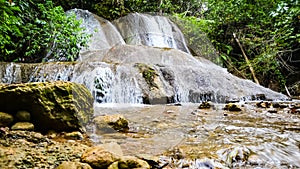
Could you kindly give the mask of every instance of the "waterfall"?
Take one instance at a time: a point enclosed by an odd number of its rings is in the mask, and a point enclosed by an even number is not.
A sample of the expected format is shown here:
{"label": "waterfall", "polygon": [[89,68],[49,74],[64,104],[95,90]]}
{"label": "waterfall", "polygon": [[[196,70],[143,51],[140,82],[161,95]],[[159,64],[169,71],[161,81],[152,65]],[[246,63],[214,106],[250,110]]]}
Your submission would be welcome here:
{"label": "waterfall", "polygon": [[178,27],[172,22],[168,18],[161,16],[153,16],[146,14],[133,13],[126,16],[118,19],[113,22],[116,26],[127,44],[136,45],[142,45],[158,47],[175,48],[183,51],[189,53],[188,47],[187,46],[183,35]]}
{"label": "waterfall", "polygon": [[[93,95],[96,102],[101,103],[143,103],[142,96],[142,92],[134,75],[131,75],[130,67],[120,66],[112,67],[109,65],[102,63],[97,64],[99,65],[92,65],[91,69],[87,69],[83,71],[80,71],[81,68],[77,67],[74,72],[74,77],[73,75],[72,81],[79,83],[85,84],[89,89]],[[85,65],[81,65],[80,67],[85,67]]]}
{"label": "waterfall", "polygon": [[[111,48],[118,45],[122,45],[126,43],[125,42],[120,34],[116,28],[112,23],[105,19],[93,14],[90,12],[86,10],[78,9],[73,9],[66,12],[69,13],[75,13],[75,14],[77,18],[78,19],[82,21],[81,28],[82,26],[85,30],[84,32],[92,36],[88,44],[88,48],[87,49],[83,48],[81,49],[80,56],[79,60],[85,60],[90,56],[90,52],[101,51],[104,53]],[[96,57],[101,57],[99,56],[93,56]]]}
{"label": "waterfall", "polygon": [[145,14],[134,13],[121,18],[114,21],[112,23],[107,20],[93,14],[86,10],[76,9],[73,9],[67,12],[68,13],[74,12],[78,19],[82,20],[81,26],[85,29],[85,33],[92,35],[87,49],[83,48],[81,49],[80,56],[78,60],[82,61],[87,60],[100,60],[106,54],[108,50],[114,47],[126,44],[133,45],[141,45],[158,47],[163,48],[172,48],[180,50],[187,53],[190,53],[185,41],[184,37],[182,33],[178,27],[171,21],[167,17],[159,16],[153,16]]}
{"label": "waterfall", "polygon": [[0,82],[5,83],[37,82],[54,81],[70,81],[83,84],[88,88],[98,103],[144,103],[159,104],[175,102],[200,102],[209,100],[219,102],[223,102],[228,99],[240,99],[259,94],[265,94],[267,98],[274,98],[281,99],[286,98],[284,95],[277,93],[246,80],[240,79],[228,73],[226,69],[222,68],[203,58],[196,59],[190,55],[183,36],[178,27],[165,17],[134,13],[118,19],[112,23],[93,14],[84,10],[75,9],[74,11],[78,19],[82,19],[86,31],[93,35],[88,48],[81,51],[81,59],[75,62],[53,62],[34,64],[0,63]]}
{"label": "waterfall", "polygon": [[1,65],[0,70],[0,74],[1,80],[0,78],[0,83],[5,83],[9,84],[14,83],[20,83],[22,80],[20,68],[22,66],[12,63],[7,63],[9,64]]}

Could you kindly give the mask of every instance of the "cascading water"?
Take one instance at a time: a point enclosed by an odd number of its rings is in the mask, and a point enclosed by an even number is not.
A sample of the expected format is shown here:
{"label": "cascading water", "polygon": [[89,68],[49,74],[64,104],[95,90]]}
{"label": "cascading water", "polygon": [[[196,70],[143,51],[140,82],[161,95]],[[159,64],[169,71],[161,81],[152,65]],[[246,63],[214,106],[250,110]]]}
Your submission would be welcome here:
{"label": "cascading water", "polygon": [[29,77],[29,81],[27,82],[38,82],[57,81],[70,81],[74,70],[74,64],[66,64],[66,65],[59,63],[50,63],[52,64],[47,64],[37,65],[39,66],[35,65]]}
{"label": "cascading water", "polygon": [[162,47],[173,48],[181,50],[185,52],[190,53],[187,46],[183,35],[177,26],[166,17],[158,16],[153,16],[145,14],[133,13],[114,21],[114,23],[123,37],[127,44],[136,45],[142,45],[158,47]]}
{"label": "cascading water", "polygon": [[0,70],[0,77],[3,77],[0,80],[1,83],[9,83],[7,84],[16,83],[20,83],[22,80],[21,73],[21,69],[20,71],[21,66],[19,65],[17,65],[13,63],[9,63],[6,65],[1,67]]}
{"label": "cascading water", "polygon": [[[122,45],[126,43],[125,42],[120,34],[116,28],[112,23],[105,19],[93,14],[86,10],[78,9],[73,9],[66,12],[69,13],[75,13],[78,19],[82,21],[81,27],[86,28],[84,32],[92,36],[91,37],[91,38],[87,48],[82,48],[79,60],[86,60],[87,58],[94,57],[100,57],[99,53],[104,53],[111,48],[118,45]],[[98,52],[98,54],[94,55],[93,54],[94,52]]]}
{"label": "cascading water", "polygon": [[[230,74],[224,69],[216,65],[205,59],[196,59],[189,54],[184,38],[178,27],[165,17],[134,13],[119,19],[113,22],[116,27],[108,21],[100,18],[87,11],[76,9],[74,11],[78,18],[83,20],[83,25],[88,33],[92,34],[92,39],[88,49],[82,50],[81,57],[78,62],[70,63],[52,63],[31,65],[31,69],[23,68],[17,64],[4,64],[0,76],[2,82],[7,83],[32,82],[39,81],[54,81],[58,80],[78,82],[86,85],[94,96],[96,101],[100,103],[159,103],[182,102],[200,102],[210,100],[218,102],[223,102],[229,98],[239,99],[249,96],[262,93],[266,94],[268,98],[286,98],[284,95],[268,90],[249,81],[242,80]],[[134,65],[143,63],[149,70],[142,71]],[[29,73],[29,77],[23,78],[24,71]],[[123,39],[128,43],[132,45],[126,45]],[[155,48],[144,45],[157,46]]]}
{"label": "cascading water", "polygon": [[[106,106],[106,104],[99,104],[95,108],[95,116],[106,114],[120,113],[130,120],[130,126],[134,133],[126,134],[117,132],[108,136],[102,135],[100,140],[96,140],[98,135],[94,141],[116,141],[120,144],[126,153],[134,155],[147,153],[155,155],[161,154],[171,147],[180,146],[197,157],[218,158],[216,152],[230,156],[242,152],[234,147],[246,147],[257,155],[257,159],[261,160],[265,163],[253,165],[266,168],[271,162],[271,168],[281,168],[285,166],[299,167],[299,145],[300,141],[299,134],[299,116],[288,112],[289,110],[283,109],[275,113],[264,109],[258,110],[249,105],[244,105],[243,111],[239,112],[224,111],[221,104],[214,104],[214,109],[198,110],[199,105],[185,102],[199,102],[211,100],[215,102],[223,102],[230,99],[241,99],[258,94],[263,94],[269,99],[287,99],[287,97],[246,80],[235,77],[222,68],[205,59],[200,58],[197,60],[189,54],[183,38],[174,25],[167,18],[140,14],[131,14],[114,22],[127,43],[136,45],[126,45],[116,28],[110,22],[98,18],[86,11],[78,10],[76,14],[83,19],[84,25],[92,34],[93,40],[87,50],[81,52],[81,60],[73,63],[60,62],[56,63],[52,62],[37,64],[0,63],[0,83],[10,83],[56,81],[58,80],[75,82],[83,84],[89,89],[98,103],[118,103],[117,106]],[[161,104],[155,105],[129,106],[125,104],[121,107],[119,103],[140,103]],[[184,103],[180,106],[163,105],[172,102]],[[159,46],[154,48],[145,46]],[[233,146],[234,151],[229,152]]]}
{"label": "cascading water", "polygon": [[[92,93],[97,103],[143,103],[142,97],[142,93],[137,83],[137,79],[134,76],[130,75],[130,68],[128,69],[127,67],[121,66],[112,67],[104,63],[100,63],[97,65],[90,66],[90,69],[85,70],[81,71],[79,67],[76,67],[72,81],[79,83],[85,84],[89,89]],[[86,66],[82,65],[80,67],[82,66]]]}
{"label": "cascading water", "polygon": [[114,85],[114,94],[113,101],[116,103],[143,103],[143,94],[139,86],[137,77],[135,76],[139,73],[133,69],[129,67],[122,65],[116,67],[116,77]]}

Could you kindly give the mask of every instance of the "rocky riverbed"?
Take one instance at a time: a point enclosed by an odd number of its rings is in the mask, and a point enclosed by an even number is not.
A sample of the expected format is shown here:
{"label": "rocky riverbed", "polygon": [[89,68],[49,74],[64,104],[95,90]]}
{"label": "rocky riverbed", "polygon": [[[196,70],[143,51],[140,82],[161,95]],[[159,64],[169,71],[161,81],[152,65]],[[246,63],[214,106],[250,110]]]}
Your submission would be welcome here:
{"label": "rocky riverbed", "polygon": [[7,128],[0,128],[1,135],[0,140],[0,169],[9,169],[34,168],[38,169],[43,168],[55,168],[64,161],[80,161],[80,158],[83,152],[87,150],[91,146],[91,142],[84,136],[78,133],[73,133],[73,138],[69,138],[64,134],[60,134],[52,133],[45,135],[37,132],[29,131],[12,131]]}
{"label": "rocky riverbed", "polygon": [[[299,132],[300,116],[299,102],[273,102],[263,101],[259,102],[220,104],[205,102],[201,104],[155,105],[99,105],[95,107],[95,118],[97,122],[92,130],[88,127],[88,134],[83,134],[79,132],[55,132],[41,133],[32,131],[12,130],[6,127],[0,128],[0,169],[29,168],[37,169],[42,168],[72,169],[77,167],[82,168],[100,168],[104,164],[105,168],[206,168],[279,168],[299,168],[300,142]],[[103,124],[108,118],[112,122],[106,121],[107,127]],[[113,124],[118,124],[118,128],[114,128]],[[105,119],[102,124],[100,119]],[[121,130],[122,125],[125,130]],[[130,166],[132,163],[136,167]]]}

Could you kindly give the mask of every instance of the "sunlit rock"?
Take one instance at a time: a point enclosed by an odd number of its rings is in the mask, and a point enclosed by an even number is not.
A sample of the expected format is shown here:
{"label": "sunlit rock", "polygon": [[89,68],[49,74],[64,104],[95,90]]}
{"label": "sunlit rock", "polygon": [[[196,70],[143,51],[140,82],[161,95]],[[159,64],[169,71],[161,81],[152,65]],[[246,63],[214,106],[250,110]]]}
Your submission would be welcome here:
{"label": "sunlit rock", "polygon": [[75,162],[66,161],[64,162],[57,167],[56,169],[92,169],[92,167],[88,164],[87,163]]}
{"label": "sunlit rock", "polygon": [[108,167],[108,169],[130,169],[134,168],[149,169],[151,168],[149,164],[147,162],[136,157],[130,156],[122,156],[120,160],[115,162]]}
{"label": "sunlit rock", "polygon": [[11,128],[13,130],[20,130],[33,131],[34,129],[34,124],[33,124],[29,122],[18,122],[14,124]]}
{"label": "sunlit rock", "polygon": [[99,130],[102,130],[108,127],[110,127],[115,130],[118,131],[126,131],[129,129],[128,125],[128,121],[124,116],[119,114],[114,114],[116,115],[112,115],[98,116],[95,118],[94,117],[94,121],[97,126]]}
{"label": "sunlit rock", "polygon": [[85,137],[82,135],[83,134],[78,131],[73,131],[75,132],[65,133],[64,138],[69,139],[77,140],[81,140]]}
{"label": "sunlit rock", "polygon": [[123,154],[119,145],[112,143],[108,144],[105,144],[92,147],[82,154],[81,159],[81,161],[87,163],[93,167],[98,169],[105,168],[109,167],[111,164],[119,160]]}
{"label": "sunlit rock", "polygon": [[270,102],[263,101],[256,103],[256,106],[259,108],[268,108],[272,107],[272,103]]}

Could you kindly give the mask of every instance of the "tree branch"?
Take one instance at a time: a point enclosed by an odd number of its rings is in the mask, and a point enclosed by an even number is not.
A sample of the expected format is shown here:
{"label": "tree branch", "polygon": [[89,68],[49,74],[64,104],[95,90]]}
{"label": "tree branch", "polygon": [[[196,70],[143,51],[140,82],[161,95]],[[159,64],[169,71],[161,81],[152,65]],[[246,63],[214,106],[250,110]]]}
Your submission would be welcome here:
{"label": "tree branch", "polygon": [[258,79],[257,79],[253,68],[246,54],[245,53],[245,52],[237,37],[236,36],[235,32],[234,34],[233,32],[233,36],[236,41],[238,44],[242,52],[243,57],[244,56],[246,63],[248,66],[252,74],[253,78],[255,82],[255,83],[259,84],[259,83]]}

